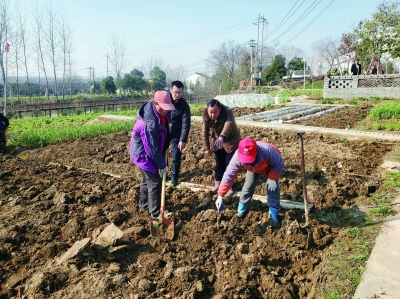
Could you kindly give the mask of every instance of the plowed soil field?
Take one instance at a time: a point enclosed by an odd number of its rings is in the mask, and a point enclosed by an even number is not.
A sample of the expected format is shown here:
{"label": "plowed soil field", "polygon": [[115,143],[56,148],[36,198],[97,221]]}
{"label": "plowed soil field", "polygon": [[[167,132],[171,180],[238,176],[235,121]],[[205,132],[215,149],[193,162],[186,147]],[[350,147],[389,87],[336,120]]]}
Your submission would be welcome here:
{"label": "plowed soil field", "polygon": [[[369,203],[370,198],[381,186],[381,180],[385,175],[379,166],[393,147],[392,143],[357,140],[349,141],[326,135],[304,134],[304,146],[308,200],[314,206],[310,213],[314,244],[307,250],[307,230],[303,227],[305,222],[304,211],[283,209],[279,214],[281,227],[275,230],[268,225],[268,206],[254,199],[249,214],[242,220],[235,216],[238,198],[226,198],[220,228],[216,226],[217,213],[214,203],[216,196],[208,191],[192,191],[184,186],[179,188],[168,187],[166,192],[167,210],[172,212],[175,225],[175,236],[173,240],[153,236],[150,231],[150,215],[138,209],[140,175],[136,167],[130,164],[127,151],[130,131],[116,134],[84,139],[11,154],[1,158],[0,185],[0,298],[246,298],[316,298],[317,285],[331,279],[320,267],[329,246],[351,236],[341,233],[352,224],[351,219],[343,226],[331,227],[323,216],[330,212],[353,209],[354,219],[364,216],[354,205],[356,199]],[[253,128],[240,127],[242,136],[270,142],[279,148],[285,161],[285,168],[279,180],[283,199],[303,202],[300,162],[299,141],[296,133]],[[187,148],[184,150],[180,181],[209,185],[213,184],[214,159],[204,155],[200,137],[201,123],[193,123]],[[99,234],[112,223],[124,233],[107,246],[95,244]],[[329,125],[353,126],[360,116],[359,111],[349,118],[345,112],[329,117]],[[64,262],[58,262],[76,242],[91,238],[86,246]],[[234,190],[241,190],[246,174],[241,171],[234,185]],[[264,196],[266,176],[262,176],[255,193]],[[247,110],[235,108],[235,116],[247,114]]]}

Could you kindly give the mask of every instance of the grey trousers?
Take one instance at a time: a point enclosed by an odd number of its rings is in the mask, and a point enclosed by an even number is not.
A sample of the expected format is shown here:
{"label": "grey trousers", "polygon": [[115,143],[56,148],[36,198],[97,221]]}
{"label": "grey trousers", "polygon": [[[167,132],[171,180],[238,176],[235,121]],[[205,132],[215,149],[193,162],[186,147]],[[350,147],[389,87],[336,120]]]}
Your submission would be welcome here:
{"label": "grey trousers", "polygon": [[139,207],[143,209],[149,209],[149,211],[153,217],[159,217],[160,211],[161,191],[161,187],[162,181],[160,175],[157,173],[153,173],[139,168],[142,175],[142,179],[140,185],[140,192]]}
{"label": "grey trousers", "polygon": [[[259,180],[260,175],[253,172],[247,171],[246,173],[246,177],[245,181],[239,201],[247,207],[253,196],[257,184],[258,178]],[[276,180],[277,186],[277,188],[273,191],[269,191],[266,185],[267,196],[267,200],[268,206],[276,209],[280,210],[281,207],[280,202],[280,190],[278,180]]]}

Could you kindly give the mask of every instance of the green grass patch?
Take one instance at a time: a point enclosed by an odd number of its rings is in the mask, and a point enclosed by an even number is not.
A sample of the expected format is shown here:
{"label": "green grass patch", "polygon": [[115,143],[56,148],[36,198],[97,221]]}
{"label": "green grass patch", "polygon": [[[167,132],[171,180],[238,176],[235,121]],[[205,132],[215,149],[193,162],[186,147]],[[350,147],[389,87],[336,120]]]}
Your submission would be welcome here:
{"label": "green grass patch", "polygon": [[366,263],[372,250],[374,242],[373,241],[377,234],[372,227],[363,227],[360,236],[363,241],[355,242],[351,242],[345,239],[341,240],[341,242],[336,244],[329,250],[328,257],[322,264],[325,270],[329,275],[329,279],[324,283],[317,286],[317,294],[321,295],[315,298],[352,298],[365,270]]}
{"label": "green grass patch", "polygon": [[202,116],[203,111],[206,105],[204,104],[198,104],[194,105],[190,105],[190,112],[192,116]]}
{"label": "green grass patch", "polygon": [[348,232],[351,236],[356,237],[361,235],[361,230],[357,227],[350,227],[352,228],[348,228],[347,232],[348,230]]}
{"label": "green grass patch", "polygon": [[385,181],[385,186],[390,187],[400,187],[400,173],[388,173],[388,178],[386,182]]}
{"label": "green grass patch", "polygon": [[[274,96],[278,94],[282,97],[291,97],[303,95],[318,95],[322,96],[323,92],[323,90],[321,89],[313,89],[315,90],[309,89],[300,89],[290,90],[286,89],[278,92],[277,91],[273,92],[270,92],[270,95],[274,97]],[[262,92],[265,93],[267,92]]]}
{"label": "green grass patch", "polygon": [[322,81],[316,81],[312,83],[309,83],[305,84],[305,88],[308,89],[323,89],[324,87],[324,80],[320,80]]}
{"label": "green grass patch", "polygon": [[[117,121],[99,122],[87,123],[96,119],[104,113],[97,113],[95,114],[84,114],[71,116],[47,117],[43,117],[24,119],[11,120],[7,134],[9,148],[18,146],[30,148],[42,147],[47,145],[81,138],[131,130],[135,121]],[[111,112],[110,114],[130,116],[135,116],[138,110],[124,110],[126,111]]]}
{"label": "green grass patch", "polygon": [[340,299],[340,293],[338,292],[332,292],[332,293],[324,295],[324,299]]}
{"label": "green grass patch", "polygon": [[378,104],[371,109],[367,118],[368,119],[376,120],[387,119],[399,119],[400,117],[400,102],[390,102],[388,103],[382,103]]}
{"label": "green grass patch", "polygon": [[371,209],[370,212],[371,215],[379,217],[383,217],[391,215],[393,215],[396,213],[394,209],[387,205],[382,205],[382,206],[375,208]]}
{"label": "green grass patch", "polygon": [[327,274],[326,280],[316,286],[316,291],[315,298],[352,298],[357,287],[365,270],[366,263],[370,255],[374,245],[374,241],[379,232],[379,227],[378,223],[357,208],[357,206],[353,206],[352,208],[339,210],[339,211],[328,213],[321,211],[319,221],[325,222],[333,227],[341,227],[336,240],[325,253],[326,258],[320,264],[319,269]]}

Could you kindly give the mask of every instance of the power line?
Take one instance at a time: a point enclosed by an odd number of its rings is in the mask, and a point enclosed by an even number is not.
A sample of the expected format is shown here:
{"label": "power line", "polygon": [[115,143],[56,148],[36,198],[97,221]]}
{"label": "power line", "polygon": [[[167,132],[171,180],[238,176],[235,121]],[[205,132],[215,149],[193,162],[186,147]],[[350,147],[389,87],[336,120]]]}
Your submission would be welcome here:
{"label": "power line", "polygon": [[[291,25],[282,33],[277,37],[268,43],[271,43],[277,40],[288,32],[295,26],[300,22],[308,15],[319,5],[322,0],[319,0],[317,4],[314,3],[318,0],[315,0]],[[311,11],[310,9],[311,7]]]}
{"label": "power line", "polygon": [[134,55],[147,54],[162,51],[168,50],[184,46],[190,45],[207,40],[224,35],[252,26],[254,20],[246,22],[226,28],[215,32],[203,35],[193,38],[174,43],[170,44],[141,49],[140,50],[132,51],[126,55]]}
{"label": "power line", "polygon": [[333,0],[329,3],[328,3],[322,11],[300,31],[291,39],[279,48],[280,49],[286,45],[290,42],[294,40],[294,39],[308,28],[322,13],[331,5],[332,5],[335,0]]}
{"label": "power line", "polygon": [[277,30],[280,24],[285,20],[285,21],[282,25],[283,26],[290,18],[300,7],[304,2],[305,0],[302,1],[295,11],[291,14],[287,20],[284,19],[286,18],[286,17],[296,5],[300,0],[297,0],[296,2],[289,11],[284,17],[276,26],[270,33],[266,38],[267,38],[273,35]]}

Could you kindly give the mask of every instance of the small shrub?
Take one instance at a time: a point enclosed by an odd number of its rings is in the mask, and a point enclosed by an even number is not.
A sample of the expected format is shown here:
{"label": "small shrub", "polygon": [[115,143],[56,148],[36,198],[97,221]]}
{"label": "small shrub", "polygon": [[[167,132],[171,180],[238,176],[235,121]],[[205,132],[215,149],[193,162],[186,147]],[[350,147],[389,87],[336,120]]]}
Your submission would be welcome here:
{"label": "small shrub", "polygon": [[349,101],[349,104],[352,105],[357,105],[357,103],[358,103],[356,99],[353,99]]}
{"label": "small shrub", "polygon": [[350,229],[349,227],[348,232],[351,236],[356,237],[360,235],[361,235],[361,230],[357,227],[353,227],[351,228]]}
{"label": "small shrub", "polygon": [[385,182],[385,186],[390,187],[400,187],[400,173],[388,173],[388,180]]}
{"label": "small shrub", "polygon": [[378,101],[382,99],[378,96],[372,96],[368,99],[370,99],[370,101]]}
{"label": "small shrub", "polygon": [[324,295],[324,299],[340,299],[340,293],[338,292],[332,292],[332,293]]}
{"label": "small shrub", "polygon": [[380,217],[392,215],[396,214],[395,213],[394,209],[386,205],[383,205],[383,206],[376,208],[374,208],[370,210],[370,214],[375,216]]}

